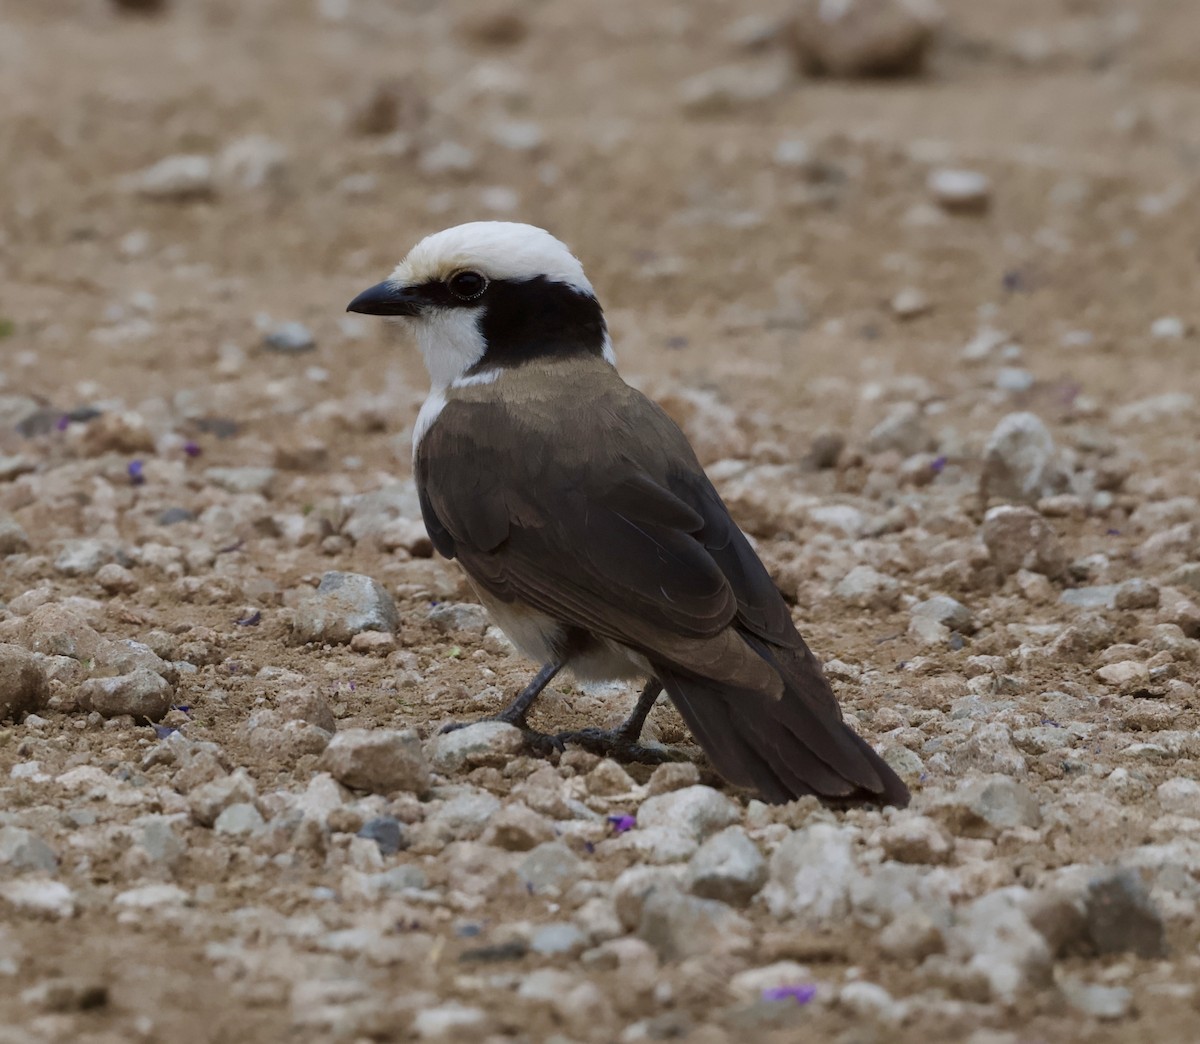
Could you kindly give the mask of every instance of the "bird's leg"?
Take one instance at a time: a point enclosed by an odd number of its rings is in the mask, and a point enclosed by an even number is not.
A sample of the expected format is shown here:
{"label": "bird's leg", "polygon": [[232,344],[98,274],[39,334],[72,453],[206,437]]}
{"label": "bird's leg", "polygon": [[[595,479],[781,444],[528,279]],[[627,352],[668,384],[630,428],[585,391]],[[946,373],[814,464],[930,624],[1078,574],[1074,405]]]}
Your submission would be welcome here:
{"label": "bird's leg", "polygon": [[493,720],[503,721],[522,729],[527,729],[527,714],[539,695],[563,667],[563,662],[546,664],[532,680],[505,709],[495,715]]}
{"label": "bird's leg", "polygon": [[648,681],[633,710],[623,723],[614,729],[606,730],[592,728],[560,733],[553,738],[560,744],[573,743],[593,753],[603,756],[610,756],[620,760],[655,764],[675,760],[673,754],[666,750],[644,747],[637,742],[647,718],[662,690],[662,684],[653,678]]}
{"label": "bird's leg", "polygon": [[[534,702],[565,664],[558,662],[545,665],[508,706],[498,713],[478,720],[483,721],[501,721],[521,729],[525,735],[527,744],[536,752],[548,754],[553,749],[561,750],[562,746],[554,737],[543,734],[529,728],[527,722],[527,715]],[[456,723],[445,725],[440,731],[444,733],[455,731],[476,722]]]}

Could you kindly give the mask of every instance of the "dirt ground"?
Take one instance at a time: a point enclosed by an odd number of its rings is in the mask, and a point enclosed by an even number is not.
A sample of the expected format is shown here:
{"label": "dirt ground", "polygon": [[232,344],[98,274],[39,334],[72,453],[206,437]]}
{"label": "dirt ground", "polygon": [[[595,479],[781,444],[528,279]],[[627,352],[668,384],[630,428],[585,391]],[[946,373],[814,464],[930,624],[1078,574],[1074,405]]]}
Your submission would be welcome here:
{"label": "dirt ground", "polygon": [[[675,413],[791,600],[801,629],[832,672],[845,706],[870,742],[915,753],[914,808],[925,814],[961,780],[999,770],[1020,778],[1042,805],[1044,823],[957,845],[961,902],[1011,884],[1038,889],[1063,867],[1106,865],[1151,845],[1200,842],[1200,810],[1165,806],[1161,784],[1198,778],[1200,574],[1197,342],[1200,265],[1200,7],[1182,0],[951,0],[924,77],[894,80],[812,80],[795,69],[779,26],[788,4],[496,2],[201,0],[142,17],[96,0],[15,1],[0,11],[0,508],[24,531],[0,573],[0,640],[47,652],[29,618],[43,604],[63,606],[104,638],[141,640],[182,668],[166,722],[250,776],[264,820],[317,774],[319,753],[256,743],[246,719],[276,704],[296,671],[346,728],[415,728],[427,738],[445,721],[488,713],[531,674],[492,636],[431,621],[430,607],[471,601],[468,587],[418,540],[354,535],[347,499],[410,479],[409,438],[427,379],[410,343],[343,308],[427,232],[482,217],[547,226],[576,251],[605,305],[623,374]],[[61,880],[74,896],[67,917],[0,906],[0,1041],[238,1042],[417,1039],[420,1011],[457,1001],[487,1016],[450,1032],[465,1040],[755,1040],[1190,1041],[1200,1038],[1200,859],[1173,884],[1139,863],[1166,925],[1167,957],[1062,953],[1054,972],[1132,992],[1116,1017],[1087,1014],[1041,981],[1011,999],[964,997],[878,947],[880,924],[858,916],[808,925],[757,900],[744,909],[748,946],[654,966],[661,989],[639,991],[603,962],[525,952],[494,964],[461,957],[512,927],[569,919],[582,894],[548,900],[500,871],[458,906],[460,862],[427,838],[382,865],[421,867],[429,886],[385,900],[351,892],[352,871],[380,870],[350,841],[368,812],[419,825],[437,802],[351,796],[315,850],[217,831],[196,821],[153,728],[78,708],[88,657],[52,648],[50,704],[0,739],[0,824],[34,831],[58,856],[51,873],[0,865],[2,880]],[[1058,500],[1040,501],[1070,568],[1004,575],[981,544],[983,448],[998,420],[1018,410],[1045,421],[1073,478]],[[401,621],[394,643],[299,646],[291,635],[295,609],[329,569],[374,576],[394,596]],[[901,1009],[740,1004],[724,990],[733,974],[783,959],[800,960],[820,983],[877,982]],[[1084,612],[1062,593],[1140,579],[1156,594],[1098,607],[1108,638],[1073,658],[1052,642]],[[809,818],[850,824],[868,849],[891,813],[763,812],[743,820],[766,853]],[[616,716],[629,694],[581,694],[564,681],[536,719],[558,729]],[[598,988],[591,1015],[518,993],[523,976],[552,966]],[[974,625],[932,643],[910,626],[913,604],[941,593],[967,605]],[[926,181],[940,167],[985,173],[987,205],[967,213],[939,206]],[[180,153],[217,158],[190,191],[146,192],[139,172]],[[1067,751],[1019,736],[1048,722],[1046,693],[1071,696],[1085,737]],[[1009,733],[1012,756],[982,754],[953,723],[972,695]],[[602,883],[639,862],[602,819],[585,841]],[[523,761],[451,777],[504,799],[538,765]],[[161,863],[134,841],[146,815],[170,818],[183,852]],[[395,951],[360,950],[329,937],[390,917]],[[98,540],[127,574],[63,566],[62,552]],[[265,349],[263,336],[284,321],[305,324],[316,346],[298,354]],[[731,66],[770,85],[753,97],[688,81]],[[105,1002],[45,999],[38,985],[66,978],[106,986]],[[894,589],[855,597],[838,586],[858,564],[892,577]],[[677,717],[660,707],[651,733],[698,759]],[[1114,663],[1148,664],[1150,688],[1110,683],[1096,672]],[[1006,658],[995,689],[970,688],[972,655]],[[919,414],[917,440],[877,430],[904,403]],[[835,467],[807,464],[820,434],[845,439]],[[177,886],[169,902],[116,900],[149,882]],[[565,759],[562,786],[588,775],[594,761]],[[973,362],[963,348],[997,330],[994,350]],[[88,766],[113,782],[72,784],[63,775]],[[265,476],[210,474],[209,468],[272,468]]]}

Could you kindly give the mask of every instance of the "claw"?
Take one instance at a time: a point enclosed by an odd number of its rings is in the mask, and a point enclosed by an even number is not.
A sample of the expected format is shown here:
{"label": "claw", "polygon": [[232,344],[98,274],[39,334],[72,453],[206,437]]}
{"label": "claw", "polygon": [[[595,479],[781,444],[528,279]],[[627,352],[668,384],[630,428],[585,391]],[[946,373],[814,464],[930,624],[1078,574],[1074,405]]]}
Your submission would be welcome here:
{"label": "claw", "polygon": [[571,742],[594,754],[611,757],[621,761],[649,764],[659,764],[680,759],[680,755],[668,749],[647,747],[639,744],[621,729],[605,730],[594,728],[587,728],[582,730],[563,732],[554,737],[561,746]]}

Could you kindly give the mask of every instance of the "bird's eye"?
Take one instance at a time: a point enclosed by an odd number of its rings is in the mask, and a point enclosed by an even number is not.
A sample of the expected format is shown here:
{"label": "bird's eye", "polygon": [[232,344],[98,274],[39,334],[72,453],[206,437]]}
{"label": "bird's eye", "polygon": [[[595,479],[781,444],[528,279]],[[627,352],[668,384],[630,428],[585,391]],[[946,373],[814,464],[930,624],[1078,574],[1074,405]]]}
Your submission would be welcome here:
{"label": "bird's eye", "polygon": [[488,280],[478,272],[467,270],[456,273],[448,282],[448,287],[453,295],[463,301],[473,300],[481,296],[488,286]]}

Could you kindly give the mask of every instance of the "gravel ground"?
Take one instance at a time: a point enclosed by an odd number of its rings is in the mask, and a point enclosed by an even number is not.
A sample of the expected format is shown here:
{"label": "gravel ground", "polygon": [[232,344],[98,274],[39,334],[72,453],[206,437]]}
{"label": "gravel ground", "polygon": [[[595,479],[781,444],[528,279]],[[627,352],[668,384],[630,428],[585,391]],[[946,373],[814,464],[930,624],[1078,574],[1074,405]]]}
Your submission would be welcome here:
{"label": "gravel ground", "polygon": [[[1195,1041],[1200,1031],[1200,465],[1196,363],[1200,10],[1166,0],[952,0],[934,29],[895,2],[856,0],[848,24],[815,20],[809,3],[766,5],[541,2],[203,1],[140,14],[93,0],[46,0],[0,13],[0,720],[0,1042],[466,1041],[794,1041]],[[552,763],[523,756],[514,729],[489,723],[441,737],[440,724],[493,712],[531,675],[425,538],[410,478],[409,438],[426,377],[409,344],[341,309],[428,231],[483,216],[545,224],[575,248],[607,307],[624,373],[676,415],[779,582],[855,724],[913,786],[911,809],[834,812],[809,802],[770,808],[714,779],[669,706],[655,709],[647,733],[681,758],[650,771],[570,750]],[[546,729],[616,722],[635,695],[619,685],[582,691],[561,682],[534,717]],[[913,71],[924,52],[923,75],[888,80],[812,79],[809,72]]]}

